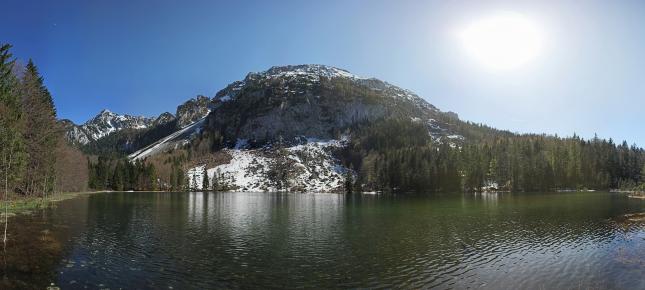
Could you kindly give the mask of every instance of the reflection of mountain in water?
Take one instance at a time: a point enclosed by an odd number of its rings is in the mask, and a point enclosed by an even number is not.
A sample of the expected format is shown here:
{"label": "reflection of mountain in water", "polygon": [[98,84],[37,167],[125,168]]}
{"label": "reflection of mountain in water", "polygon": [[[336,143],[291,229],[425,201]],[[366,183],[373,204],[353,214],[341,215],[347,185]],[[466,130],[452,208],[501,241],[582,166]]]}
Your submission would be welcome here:
{"label": "reflection of mountain in water", "polygon": [[[463,195],[410,198],[401,197],[322,194],[220,193],[108,193],[65,202],[55,209],[27,218],[17,218],[10,230],[13,237],[24,236],[34,240],[21,246],[14,244],[9,248],[13,261],[7,271],[9,279],[40,289],[52,281],[64,288],[191,288],[290,288],[310,286],[318,288],[397,287],[425,288],[440,287],[466,288],[471,287],[499,288],[573,288],[582,280],[584,287],[640,289],[645,269],[640,254],[645,247],[645,229],[641,226],[622,227],[611,218],[628,213],[642,211],[642,203],[619,195],[594,193]],[[42,271],[22,267],[15,259],[22,254],[25,260],[36,259],[26,251],[37,253]],[[43,235],[43,229],[50,229],[52,239],[32,239]]]}

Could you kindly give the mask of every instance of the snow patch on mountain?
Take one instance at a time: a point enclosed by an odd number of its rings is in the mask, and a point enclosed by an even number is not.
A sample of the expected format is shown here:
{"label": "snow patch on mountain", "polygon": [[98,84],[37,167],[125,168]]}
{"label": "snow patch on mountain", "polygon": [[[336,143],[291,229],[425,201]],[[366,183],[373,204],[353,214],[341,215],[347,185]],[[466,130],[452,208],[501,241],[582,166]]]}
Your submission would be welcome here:
{"label": "snow patch on mountain", "polygon": [[73,143],[85,145],[93,141],[96,141],[118,131],[126,129],[146,129],[153,125],[155,119],[140,116],[122,115],[114,113],[106,109],[104,109],[97,115],[82,125],[74,125],[70,120],[66,127],[66,138]]}
{"label": "snow patch on mountain", "polygon": [[[347,145],[347,137],[339,140],[325,140],[307,139],[306,143],[284,148],[267,147],[258,149],[223,149],[231,158],[230,162],[207,169],[209,179],[212,184],[216,182],[236,191],[249,192],[277,191],[281,190],[309,192],[334,192],[342,190],[345,175],[347,171],[332,154],[333,150]],[[196,185],[201,190],[204,166],[200,165],[189,169],[186,173],[191,185]],[[276,182],[275,174],[286,176],[286,188],[279,188]],[[244,148],[242,139],[235,148]]]}
{"label": "snow patch on mountain", "polygon": [[233,149],[224,151],[232,157],[231,161],[227,164],[217,166],[208,170],[209,180],[216,180],[220,184],[224,184],[231,188],[235,188],[239,191],[266,191],[275,190],[267,177],[272,163],[271,159],[262,155],[261,153],[255,150]]}
{"label": "snow patch on mountain", "polygon": [[100,139],[114,132],[125,129],[144,129],[149,127],[155,119],[138,116],[122,115],[117,114],[105,109],[98,115],[83,125],[82,127],[87,132],[88,132],[91,139],[96,140]]}
{"label": "snow patch on mountain", "polygon": [[355,79],[362,79],[362,78],[345,70],[330,66],[314,64],[309,64],[307,65],[297,65],[275,66],[266,71],[249,74],[252,76],[257,76],[269,79],[270,78],[282,78],[286,79],[298,77],[302,78],[303,77],[318,80],[322,77],[329,78],[334,78],[339,77]]}

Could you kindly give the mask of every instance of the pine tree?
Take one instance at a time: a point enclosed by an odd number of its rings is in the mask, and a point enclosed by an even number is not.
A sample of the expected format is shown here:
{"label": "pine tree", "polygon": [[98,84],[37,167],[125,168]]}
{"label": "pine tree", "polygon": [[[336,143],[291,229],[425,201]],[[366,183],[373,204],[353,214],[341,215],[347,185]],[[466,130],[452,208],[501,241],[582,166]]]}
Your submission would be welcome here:
{"label": "pine tree", "polygon": [[213,177],[211,181],[211,187],[213,191],[217,191],[220,190],[220,186],[219,181],[221,174],[220,170],[218,169],[215,173],[214,171]]}
{"label": "pine tree", "polygon": [[97,183],[97,177],[95,168],[96,168],[91,162],[88,156],[87,158],[88,178],[88,188],[91,189],[96,189],[98,188]]}
{"label": "pine tree", "polygon": [[11,45],[4,44],[0,46],[0,174],[2,185],[3,196],[5,200],[10,192],[20,180],[24,172],[26,155],[24,151],[25,145],[22,130],[24,120],[19,95],[19,83],[12,70],[15,63],[10,52]]}
{"label": "pine tree", "polygon": [[189,178],[190,179],[188,174],[183,174],[183,171],[181,174],[183,180],[182,184],[183,186],[183,190],[185,191],[189,191],[191,190],[190,186],[191,186],[190,182]]}
{"label": "pine tree", "polygon": [[197,173],[195,172],[193,172],[191,178],[191,191],[193,191],[197,190],[198,186],[197,181]]}
{"label": "pine tree", "polygon": [[112,183],[112,188],[113,190],[122,191],[124,190],[125,183],[124,178],[125,166],[123,166],[121,162],[118,162],[116,166],[115,167],[113,175],[111,185]]}
{"label": "pine tree", "polygon": [[208,175],[206,167],[204,167],[202,179],[202,189],[203,191],[207,191],[210,190],[209,178]]}
{"label": "pine tree", "polygon": [[177,182],[176,171],[173,165],[171,168],[169,179],[170,179],[170,188],[173,190],[177,190],[178,186]]}
{"label": "pine tree", "polygon": [[348,195],[349,194],[353,193],[354,185],[353,175],[351,171],[349,169],[345,171],[345,182],[344,180],[345,191]]}
{"label": "pine tree", "polygon": [[28,161],[26,178],[24,186],[26,192],[32,194],[45,194],[53,189],[53,182],[55,159],[55,150],[53,150],[59,143],[60,130],[56,121],[56,112],[51,95],[44,85],[43,80],[32,60],[29,60],[25,70],[21,85],[21,91],[23,110],[25,117],[25,121],[24,134],[27,147]]}

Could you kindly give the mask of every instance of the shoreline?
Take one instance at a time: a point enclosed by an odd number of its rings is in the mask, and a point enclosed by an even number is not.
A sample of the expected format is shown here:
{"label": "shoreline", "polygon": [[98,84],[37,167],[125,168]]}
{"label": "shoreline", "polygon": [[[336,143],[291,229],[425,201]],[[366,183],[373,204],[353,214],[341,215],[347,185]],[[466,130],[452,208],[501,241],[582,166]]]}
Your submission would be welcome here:
{"label": "shoreline", "polygon": [[28,214],[33,211],[49,207],[58,202],[74,198],[85,195],[89,195],[99,193],[110,192],[112,191],[88,191],[84,192],[72,192],[55,194],[45,197],[15,197],[7,201],[2,201],[0,205],[0,217],[5,217],[5,205],[6,207],[6,214],[11,217],[21,214]]}
{"label": "shoreline", "polygon": [[630,198],[641,199],[645,199],[645,192],[641,191],[627,190],[612,190],[609,192],[614,193],[619,193],[628,194],[626,195]]}

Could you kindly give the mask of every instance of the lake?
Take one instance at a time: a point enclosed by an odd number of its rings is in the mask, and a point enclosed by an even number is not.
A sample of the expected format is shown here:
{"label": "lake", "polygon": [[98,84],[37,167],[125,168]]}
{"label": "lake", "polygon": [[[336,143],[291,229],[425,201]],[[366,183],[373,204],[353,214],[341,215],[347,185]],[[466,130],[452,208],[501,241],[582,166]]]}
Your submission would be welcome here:
{"label": "lake", "polygon": [[419,197],[364,195],[254,193],[100,193],[61,202],[54,208],[9,219],[9,241],[3,253],[2,288],[43,289],[52,283],[64,289],[106,288],[149,289],[281,288],[401,288],[566,289],[570,288],[629,289],[645,289],[645,226],[641,223],[623,221],[620,216],[645,211],[645,200],[628,198],[624,195],[604,192],[575,192],[571,193],[500,194],[459,194]]}

